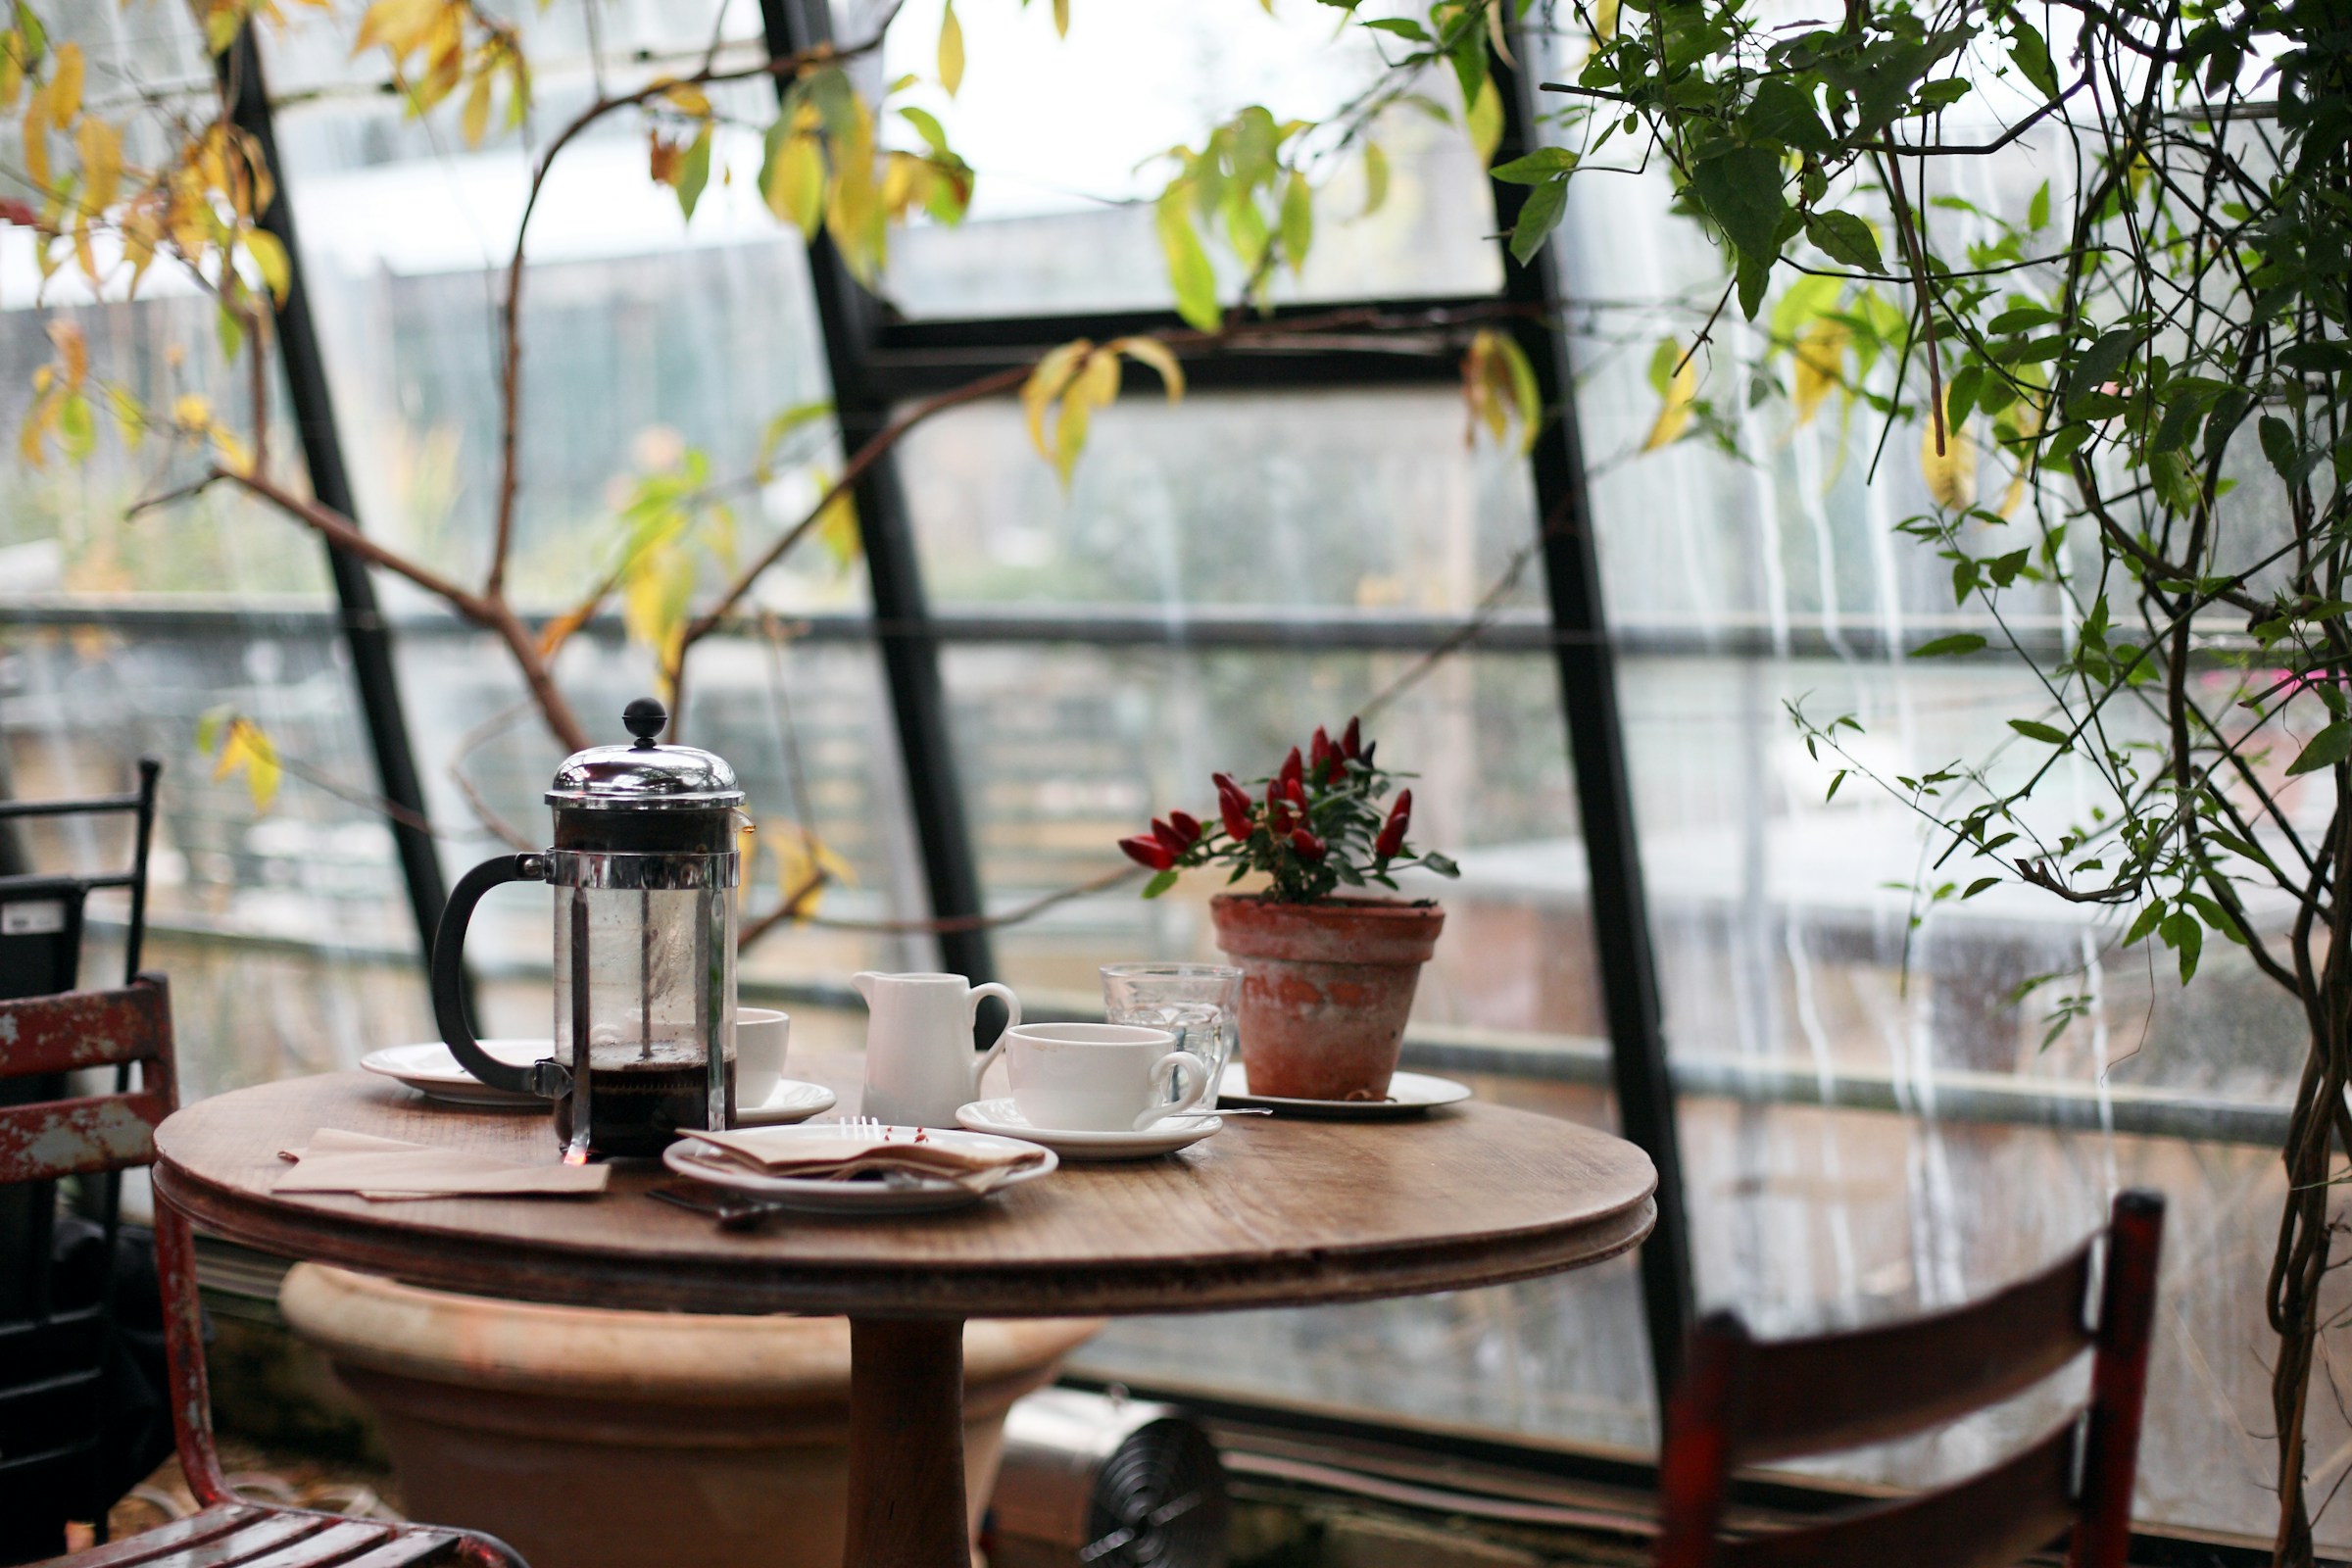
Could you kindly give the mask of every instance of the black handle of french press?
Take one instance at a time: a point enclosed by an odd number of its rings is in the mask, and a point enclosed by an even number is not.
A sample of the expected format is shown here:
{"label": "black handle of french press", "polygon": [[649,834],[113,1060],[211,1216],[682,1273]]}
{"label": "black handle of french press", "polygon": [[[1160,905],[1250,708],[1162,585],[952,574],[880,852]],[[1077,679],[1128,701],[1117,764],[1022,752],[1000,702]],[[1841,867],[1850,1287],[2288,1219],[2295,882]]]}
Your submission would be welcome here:
{"label": "black handle of french press", "polygon": [[552,869],[547,855],[524,854],[486,860],[466,872],[453,889],[435,934],[430,964],[431,994],[436,1019],[446,1045],[465,1071],[486,1085],[513,1093],[553,1097],[561,1092],[561,1067],[553,1061],[516,1065],[503,1064],[484,1051],[472,1030],[465,1005],[463,946],[470,917],[480,899],[493,888],[514,882],[548,880]]}

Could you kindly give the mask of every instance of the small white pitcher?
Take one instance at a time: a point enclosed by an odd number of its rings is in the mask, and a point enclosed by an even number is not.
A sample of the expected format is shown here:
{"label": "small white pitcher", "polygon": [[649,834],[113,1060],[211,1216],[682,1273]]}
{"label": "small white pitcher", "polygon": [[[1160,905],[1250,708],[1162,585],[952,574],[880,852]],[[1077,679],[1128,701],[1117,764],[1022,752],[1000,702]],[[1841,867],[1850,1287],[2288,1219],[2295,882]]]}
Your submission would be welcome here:
{"label": "small white pitcher", "polygon": [[1020,1005],[1013,992],[1000,983],[972,986],[965,976],[948,973],[886,974],[868,971],[851,976],[870,1009],[861,1112],[890,1124],[956,1128],[957,1108],[977,1099],[980,1076],[1004,1049],[1003,1032],[985,1053],[973,1053],[973,1031],[979,999],[993,995],[1001,1000],[1008,1012],[1006,1030],[1020,1022]]}

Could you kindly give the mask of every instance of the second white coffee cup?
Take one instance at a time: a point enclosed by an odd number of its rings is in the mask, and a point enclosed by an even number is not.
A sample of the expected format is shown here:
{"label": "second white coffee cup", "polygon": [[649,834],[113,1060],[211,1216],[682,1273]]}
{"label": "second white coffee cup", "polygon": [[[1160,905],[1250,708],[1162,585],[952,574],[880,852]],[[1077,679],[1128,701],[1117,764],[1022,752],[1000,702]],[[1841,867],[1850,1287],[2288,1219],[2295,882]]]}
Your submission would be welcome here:
{"label": "second white coffee cup", "polygon": [[779,1010],[739,1006],[736,1011],[737,1103],[755,1107],[765,1103],[781,1079],[789,1044],[790,1014]]}
{"label": "second white coffee cup", "polygon": [[1022,1024],[1006,1031],[1005,1062],[1020,1116],[1039,1129],[1108,1132],[1140,1131],[1167,1117],[1192,1111],[1208,1088],[1209,1068],[1199,1056],[1174,1049],[1178,1036],[1167,1030],[1137,1026],[1082,1023]]}

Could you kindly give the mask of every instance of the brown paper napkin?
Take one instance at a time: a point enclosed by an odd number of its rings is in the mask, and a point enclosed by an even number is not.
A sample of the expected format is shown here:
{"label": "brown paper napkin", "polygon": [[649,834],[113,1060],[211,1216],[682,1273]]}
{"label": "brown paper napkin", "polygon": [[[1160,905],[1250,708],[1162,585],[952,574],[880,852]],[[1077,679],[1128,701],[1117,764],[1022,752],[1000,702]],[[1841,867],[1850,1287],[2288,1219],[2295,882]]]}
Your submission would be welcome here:
{"label": "brown paper napkin", "polygon": [[686,1136],[712,1152],[701,1157],[732,1163],[774,1177],[819,1180],[846,1180],[864,1175],[897,1173],[950,1181],[969,1192],[984,1193],[1048,1161],[1047,1150],[1012,1144],[979,1150],[944,1147],[915,1130],[894,1129],[889,1139],[878,1139],[872,1130],[845,1128],[836,1136],[812,1127],[785,1142],[738,1132],[694,1131]]}
{"label": "brown paper napkin", "polygon": [[280,1158],[296,1162],[271,1185],[274,1193],[354,1193],[372,1200],[403,1200],[454,1196],[577,1195],[604,1192],[611,1176],[609,1165],[526,1164],[473,1152],[321,1127],[303,1148],[281,1151]]}

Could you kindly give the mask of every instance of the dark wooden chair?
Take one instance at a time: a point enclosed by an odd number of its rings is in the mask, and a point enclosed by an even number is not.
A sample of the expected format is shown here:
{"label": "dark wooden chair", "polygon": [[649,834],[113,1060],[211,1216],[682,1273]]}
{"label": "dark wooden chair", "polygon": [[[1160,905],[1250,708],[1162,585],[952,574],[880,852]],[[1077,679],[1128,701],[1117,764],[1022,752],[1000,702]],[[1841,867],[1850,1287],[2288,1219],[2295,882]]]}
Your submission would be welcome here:
{"label": "dark wooden chair", "polygon": [[[2070,1535],[2073,1568],[2124,1568],[2163,1224],[2162,1197],[2130,1190],[2115,1199],[2109,1226],[2052,1267],[1983,1300],[1935,1316],[1847,1333],[1774,1343],[1756,1343],[1734,1314],[1713,1314],[1693,1334],[1684,1383],[1670,1403],[1660,1480],[1663,1520],[1656,1568],[2000,1568]],[[2054,1374],[2087,1348],[2093,1355],[2088,1401],[2035,1442],[1993,1468],[1940,1489],[1794,1528],[1728,1537],[1724,1530],[1727,1484],[1735,1467],[1896,1440],[1996,1403]]]}
{"label": "dark wooden chair", "polygon": [[[135,1537],[51,1561],[52,1568],[415,1568],[439,1564],[524,1568],[519,1557],[493,1538],[446,1528],[352,1519],[328,1513],[243,1501],[225,1484],[213,1438],[191,1236],[185,1220],[159,1202],[154,1217],[176,1454],[201,1511]],[[0,1187],[107,1173],[152,1163],[154,1129],[176,1105],[168,988],[162,977],[147,973],[123,988],[0,1002],[0,1079],[136,1065],[138,1089],[0,1107]],[[76,1369],[47,1388],[37,1383],[0,1403],[0,1482],[20,1465],[27,1473],[85,1440],[86,1411],[97,1397]],[[80,1367],[90,1361],[79,1342],[98,1330],[89,1312],[47,1313],[0,1332],[0,1363]]]}

